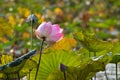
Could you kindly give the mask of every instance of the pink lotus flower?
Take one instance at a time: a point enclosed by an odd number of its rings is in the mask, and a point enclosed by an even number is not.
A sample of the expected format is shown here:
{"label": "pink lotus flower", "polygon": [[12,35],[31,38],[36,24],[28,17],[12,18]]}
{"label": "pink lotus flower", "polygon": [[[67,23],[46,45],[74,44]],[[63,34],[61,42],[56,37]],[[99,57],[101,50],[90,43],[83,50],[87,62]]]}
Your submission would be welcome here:
{"label": "pink lotus flower", "polygon": [[63,38],[63,34],[62,33],[63,29],[60,28],[58,24],[53,24],[52,26],[51,22],[42,22],[44,23],[40,24],[38,28],[37,29],[36,31],[35,29],[35,33],[38,39],[45,39],[45,41],[47,41],[49,43],[54,43],[62,39]]}

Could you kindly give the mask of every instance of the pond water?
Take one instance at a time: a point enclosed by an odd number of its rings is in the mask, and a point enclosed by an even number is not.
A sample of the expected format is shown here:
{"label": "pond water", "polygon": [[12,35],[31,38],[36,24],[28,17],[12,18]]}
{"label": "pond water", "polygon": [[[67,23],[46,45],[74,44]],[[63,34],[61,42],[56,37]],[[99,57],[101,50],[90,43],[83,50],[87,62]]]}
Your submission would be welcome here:
{"label": "pond water", "polygon": [[[110,63],[106,65],[106,71],[108,79],[109,80],[116,80],[116,65],[111,63]],[[93,77],[93,80],[103,80],[107,80],[105,75],[105,71],[101,71],[96,74],[96,79]],[[117,70],[118,72],[117,71],[118,75],[118,80],[120,80],[120,64],[117,65]]]}

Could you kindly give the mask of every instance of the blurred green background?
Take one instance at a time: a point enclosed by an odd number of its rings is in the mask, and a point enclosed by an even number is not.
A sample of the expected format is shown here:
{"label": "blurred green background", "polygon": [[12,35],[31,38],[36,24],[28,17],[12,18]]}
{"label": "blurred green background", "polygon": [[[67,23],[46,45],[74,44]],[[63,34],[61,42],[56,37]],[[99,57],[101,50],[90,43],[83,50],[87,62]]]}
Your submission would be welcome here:
{"label": "blurred green background", "polygon": [[[30,44],[31,46],[30,40],[31,26],[26,23],[26,20],[28,16],[32,13],[36,15],[38,18],[39,19],[38,24],[37,23],[34,27],[35,30],[38,27],[41,22],[46,21],[50,21],[50,22],[59,24],[64,30],[64,35],[67,37],[71,37],[71,34],[75,32],[86,31],[90,32],[94,32],[98,38],[105,40],[119,41],[120,37],[119,38],[120,26],[120,0],[0,0],[0,52],[2,53],[6,51],[7,52],[9,52],[10,49],[19,49],[23,53],[28,52],[26,51],[30,49]],[[39,48],[39,44],[40,45],[38,38],[37,40],[34,34],[33,36],[34,40],[33,41],[34,45],[33,43],[34,48]]]}
{"label": "blurred green background", "polygon": [[[34,28],[33,32],[43,21],[49,22],[49,21],[53,23],[54,24],[59,24],[61,28],[65,29],[63,31],[65,38],[53,46],[45,50],[45,53],[51,53],[49,54],[43,54],[42,59],[41,70],[40,68],[39,79],[47,80],[46,79],[48,78],[54,80],[51,78],[58,78],[58,75],[63,74],[59,71],[58,67],[61,62],[68,66],[68,71],[72,71],[73,70],[74,72],[70,72],[72,76],[74,76],[78,75],[79,79],[82,79],[82,77],[93,77],[96,72],[101,70],[105,70],[105,65],[110,62],[115,63],[119,62],[120,58],[118,54],[118,60],[116,56],[116,55],[112,57],[107,57],[109,56],[115,53],[115,54],[120,53],[119,44],[120,46],[119,40],[120,42],[120,0],[0,0],[0,54],[8,54],[11,53],[15,58],[20,56],[30,51],[31,47],[31,35],[32,27],[27,23],[26,24],[27,17],[31,14],[35,14],[38,18],[38,22],[33,28]],[[29,67],[31,71],[31,67],[36,67],[38,58],[38,56],[35,56],[33,61],[29,60],[27,61],[32,61],[25,65],[25,68],[29,69]],[[35,34],[32,35],[33,41],[33,48],[39,50],[40,46],[40,42],[41,41],[36,38]],[[8,59],[7,57],[3,55],[1,58],[3,57],[3,62],[6,61],[5,65],[7,63],[13,60],[8,55]],[[92,61],[90,57],[92,56],[96,57],[96,53],[97,51],[97,55],[96,62]],[[34,75],[36,70],[33,70],[32,75],[32,80],[34,80]],[[86,74],[92,73],[91,72],[95,73],[91,75],[90,76]],[[26,71],[22,70],[25,72],[30,73],[29,70]],[[78,69],[78,65],[83,66]],[[71,77],[72,80],[74,80],[74,77]],[[80,74],[75,72],[81,72],[80,73]],[[91,70],[92,71],[87,71],[87,70]],[[5,60],[9,59],[8,61]],[[117,62],[113,62],[116,61],[117,59]],[[108,42],[103,42],[106,41]],[[113,44],[110,43],[112,42]],[[17,55],[14,54],[16,53]],[[75,54],[77,53],[78,55]],[[91,56],[90,55],[92,52]],[[107,54],[110,53],[112,54]]]}

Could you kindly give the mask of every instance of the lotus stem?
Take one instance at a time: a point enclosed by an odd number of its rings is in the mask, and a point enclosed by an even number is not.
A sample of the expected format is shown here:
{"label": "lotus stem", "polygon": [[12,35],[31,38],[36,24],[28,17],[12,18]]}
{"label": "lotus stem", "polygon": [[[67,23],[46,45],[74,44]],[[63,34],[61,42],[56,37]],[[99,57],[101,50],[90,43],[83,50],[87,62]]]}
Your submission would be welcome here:
{"label": "lotus stem", "polygon": [[63,74],[64,72],[64,80],[66,80],[66,74],[64,70]]}
{"label": "lotus stem", "polygon": [[[89,50],[89,59],[91,57],[90,52]],[[92,77],[91,80],[93,80]]]}
{"label": "lotus stem", "polygon": [[30,71],[29,69],[29,80],[30,80],[31,69]]}
{"label": "lotus stem", "polygon": [[94,52],[94,56],[96,59],[96,52]]}
{"label": "lotus stem", "polygon": [[33,47],[33,21],[31,21],[31,28],[32,26],[31,33],[31,51]]}
{"label": "lotus stem", "polygon": [[89,52],[89,57],[91,57],[90,50]]}
{"label": "lotus stem", "polygon": [[[35,76],[35,80],[37,79],[38,72],[39,70],[41,59],[42,54],[43,44],[45,40],[45,38],[43,38],[41,45],[39,56],[38,64],[37,69]],[[40,80],[40,79],[39,78],[39,80]]]}
{"label": "lotus stem", "polygon": [[106,71],[106,67],[105,70],[105,74],[106,80],[108,80],[108,77]]}
{"label": "lotus stem", "polygon": [[[108,80],[107,72],[106,71],[106,66],[105,69],[105,74],[106,80]],[[104,63],[104,65],[105,65],[105,64]]]}
{"label": "lotus stem", "polygon": [[17,76],[18,76],[18,80],[20,80],[20,76],[18,71]]}
{"label": "lotus stem", "polygon": [[91,80],[93,80],[92,77]]}
{"label": "lotus stem", "polygon": [[117,70],[118,66],[117,68],[117,63],[115,63],[116,65],[116,80],[118,80],[118,75]]}
{"label": "lotus stem", "polygon": [[[33,47],[33,21],[32,20],[30,21],[31,25],[31,48],[30,48],[32,51]],[[30,77],[31,71],[29,71],[29,80],[30,80]]]}
{"label": "lotus stem", "polygon": [[96,75],[95,73],[94,80],[96,80]]}
{"label": "lotus stem", "polygon": [[8,74],[5,75],[7,76],[6,80],[9,80]]}
{"label": "lotus stem", "polygon": [[[94,52],[94,58],[96,58],[96,52]],[[95,73],[94,79],[96,80],[96,75]]]}

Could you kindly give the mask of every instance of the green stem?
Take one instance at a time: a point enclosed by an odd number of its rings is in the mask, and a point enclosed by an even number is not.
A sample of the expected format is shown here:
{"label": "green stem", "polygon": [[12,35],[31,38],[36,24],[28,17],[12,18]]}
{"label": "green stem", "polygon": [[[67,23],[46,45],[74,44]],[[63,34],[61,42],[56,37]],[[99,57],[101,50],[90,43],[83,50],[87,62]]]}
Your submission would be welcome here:
{"label": "green stem", "polygon": [[106,67],[105,70],[105,74],[106,80],[108,80],[108,77],[106,71]]}
{"label": "green stem", "polygon": [[[94,52],[94,58],[96,58],[96,52]],[[94,79],[96,80],[96,73]]]}
{"label": "green stem", "polygon": [[117,69],[117,63],[115,63],[116,65],[116,80],[118,80],[118,76]]}
{"label": "green stem", "polygon": [[[108,80],[107,72],[106,71],[106,66],[105,69],[105,74],[106,80]],[[104,66],[106,65],[104,64],[103,62]]]}
{"label": "green stem", "polygon": [[18,80],[20,80],[20,76],[18,71],[17,76],[18,76]]}
{"label": "green stem", "polygon": [[96,75],[95,73],[94,80],[96,80]]}
{"label": "green stem", "polygon": [[[31,21],[31,28],[32,26],[31,33],[31,46],[30,50],[34,49],[33,48],[33,21]],[[29,73],[29,80],[30,80],[30,71]]]}
{"label": "green stem", "polygon": [[[89,50],[89,59],[91,57],[90,52]],[[91,80],[93,80],[92,77]]]}
{"label": "green stem", "polygon": [[6,80],[9,80],[9,78],[8,74],[5,75],[7,76]]}
{"label": "green stem", "polygon": [[31,28],[32,26],[31,33],[31,51],[33,47],[33,22],[31,20]]}
{"label": "green stem", "polygon": [[94,52],[94,56],[96,59],[96,52]]}
{"label": "green stem", "polygon": [[30,80],[30,76],[31,70],[29,70],[29,80]]}
{"label": "green stem", "polygon": [[[89,59],[91,57],[90,50],[89,52]],[[93,80],[92,77],[91,80]]]}
{"label": "green stem", "polygon": [[[40,64],[42,53],[43,44],[45,40],[45,38],[44,38],[41,44],[41,46],[40,50],[38,63],[37,70],[35,76],[35,80],[37,79],[38,72],[39,70]],[[39,78],[39,80],[40,80],[40,79]]]}
{"label": "green stem", "polygon": [[66,80],[66,74],[64,70],[63,74],[64,72],[64,80]]}
{"label": "green stem", "polygon": [[89,50],[89,57],[91,57],[90,52]]}

